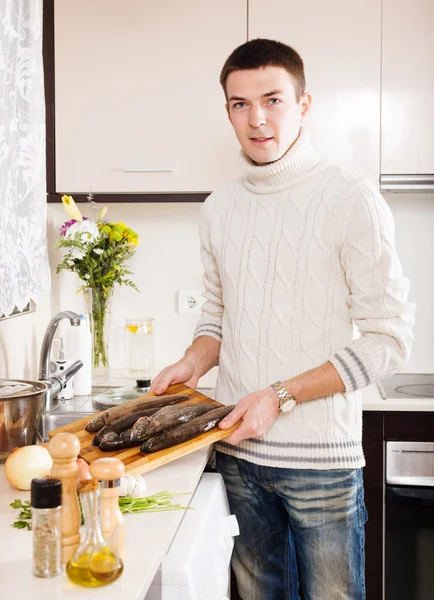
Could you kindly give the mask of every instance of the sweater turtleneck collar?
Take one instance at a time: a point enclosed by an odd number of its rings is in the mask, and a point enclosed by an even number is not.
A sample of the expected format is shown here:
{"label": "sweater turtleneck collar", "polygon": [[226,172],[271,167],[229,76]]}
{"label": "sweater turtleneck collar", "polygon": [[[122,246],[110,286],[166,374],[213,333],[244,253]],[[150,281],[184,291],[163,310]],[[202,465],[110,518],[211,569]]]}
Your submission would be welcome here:
{"label": "sweater turtleneck collar", "polygon": [[305,128],[301,128],[299,137],[290,149],[279,159],[274,162],[263,165],[258,165],[248,157],[248,155],[241,149],[240,158],[242,166],[245,172],[244,184],[246,188],[257,193],[270,193],[277,192],[290,187],[300,178],[316,167],[321,160],[320,154],[313,149],[310,143],[309,134]]}

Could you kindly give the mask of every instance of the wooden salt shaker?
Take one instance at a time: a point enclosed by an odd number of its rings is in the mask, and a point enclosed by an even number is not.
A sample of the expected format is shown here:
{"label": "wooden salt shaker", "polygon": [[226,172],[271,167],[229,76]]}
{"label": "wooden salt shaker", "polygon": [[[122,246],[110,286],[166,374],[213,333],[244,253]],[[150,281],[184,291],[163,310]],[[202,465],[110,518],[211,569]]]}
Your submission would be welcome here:
{"label": "wooden salt shaker", "polygon": [[108,540],[118,525],[119,538],[118,549],[120,557],[124,560],[125,540],[125,533],[124,518],[118,505],[120,486],[120,478],[125,474],[125,467],[120,459],[108,457],[95,460],[90,465],[90,473],[92,477],[100,481],[101,489],[101,523],[103,538]]}
{"label": "wooden salt shaker", "polygon": [[78,469],[77,458],[80,451],[80,443],[78,438],[75,434],[69,433],[58,433],[49,441],[48,448],[53,460],[53,464],[51,472],[52,478],[61,480],[62,486],[62,563],[66,564],[73,555],[78,547],[80,542],[80,535],[79,531],[81,519],[76,486]]}

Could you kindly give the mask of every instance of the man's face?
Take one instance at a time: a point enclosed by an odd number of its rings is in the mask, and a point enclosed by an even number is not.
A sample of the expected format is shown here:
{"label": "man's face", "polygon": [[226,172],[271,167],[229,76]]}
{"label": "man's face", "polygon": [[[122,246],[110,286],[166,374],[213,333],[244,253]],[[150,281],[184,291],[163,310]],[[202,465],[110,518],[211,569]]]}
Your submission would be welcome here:
{"label": "man's face", "polygon": [[308,113],[311,105],[311,98],[309,94],[303,94],[299,102],[297,102],[292,78],[285,69],[278,67],[265,67],[253,70],[241,70],[230,73],[227,79],[226,86],[228,102],[226,106],[230,122],[243,149],[252,160],[259,164],[269,163],[277,160],[282,157],[298,137],[301,123]]}

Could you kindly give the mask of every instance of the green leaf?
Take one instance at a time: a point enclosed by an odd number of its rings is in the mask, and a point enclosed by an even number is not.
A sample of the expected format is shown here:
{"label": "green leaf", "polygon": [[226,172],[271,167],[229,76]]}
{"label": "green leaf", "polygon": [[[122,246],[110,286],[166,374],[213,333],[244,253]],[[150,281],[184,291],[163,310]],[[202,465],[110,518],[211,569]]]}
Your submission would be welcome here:
{"label": "green leaf", "polygon": [[32,529],[31,524],[31,522],[21,521],[15,521],[12,525],[12,527],[19,529],[25,529],[30,530]]}

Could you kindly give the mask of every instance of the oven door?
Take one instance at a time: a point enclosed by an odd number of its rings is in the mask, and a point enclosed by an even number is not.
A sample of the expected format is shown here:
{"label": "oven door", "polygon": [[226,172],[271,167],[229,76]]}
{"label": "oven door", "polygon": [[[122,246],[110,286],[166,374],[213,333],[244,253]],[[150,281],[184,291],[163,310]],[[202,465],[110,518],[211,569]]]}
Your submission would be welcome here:
{"label": "oven door", "polygon": [[433,600],[434,596],[434,488],[402,487],[386,486],[386,544],[385,551],[386,563],[385,567],[386,579],[385,585],[386,593],[386,600]]}
{"label": "oven door", "polygon": [[386,450],[387,455],[386,470],[385,545],[385,600],[433,600],[434,596],[434,443],[408,443],[388,442]]}

